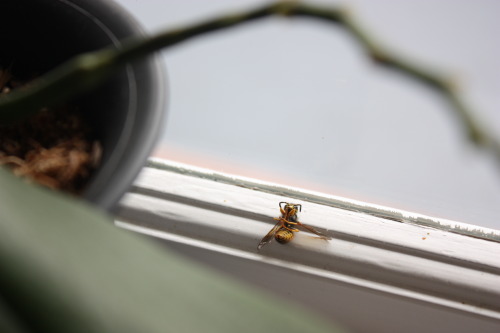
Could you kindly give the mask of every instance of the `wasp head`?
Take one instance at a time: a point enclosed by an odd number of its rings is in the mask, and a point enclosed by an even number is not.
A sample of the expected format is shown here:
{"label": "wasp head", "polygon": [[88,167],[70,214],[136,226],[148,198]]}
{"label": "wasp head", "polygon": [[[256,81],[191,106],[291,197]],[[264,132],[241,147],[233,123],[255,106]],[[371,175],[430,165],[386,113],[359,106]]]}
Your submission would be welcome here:
{"label": "wasp head", "polygon": [[279,205],[281,209],[287,213],[289,213],[293,211],[298,212],[302,211],[301,210],[301,204],[295,204],[284,202],[280,202]]}

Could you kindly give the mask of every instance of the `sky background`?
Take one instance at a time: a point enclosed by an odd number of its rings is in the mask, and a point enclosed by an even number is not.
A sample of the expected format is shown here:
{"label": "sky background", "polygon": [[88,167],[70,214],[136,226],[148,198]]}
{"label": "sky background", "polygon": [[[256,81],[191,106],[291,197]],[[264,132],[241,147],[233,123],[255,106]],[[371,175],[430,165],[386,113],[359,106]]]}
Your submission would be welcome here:
{"label": "sky background", "polygon": [[[168,116],[156,156],[222,171],[304,188],[496,229],[500,229],[500,169],[486,153],[477,150],[467,142],[460,126],[439,94],[398,73],[379,67],[366,58],[359,47],[340,27],[302,18],[287,19],[271,18],[193,40],[163,52],[160,56],[165,63],[169,85]],[[468,103],[475,108],[477,115],[500,134],[500,40],[496,34],[500,29],[500,2],[493,0],[425,0],[417,1],[371,0],[332,1],[318,3],[346,6],[379,41],[404,56],[457,79]],[[117,0],[150,32],[182,25],[230,11],[251,8],[267,1],[231,0]]]}

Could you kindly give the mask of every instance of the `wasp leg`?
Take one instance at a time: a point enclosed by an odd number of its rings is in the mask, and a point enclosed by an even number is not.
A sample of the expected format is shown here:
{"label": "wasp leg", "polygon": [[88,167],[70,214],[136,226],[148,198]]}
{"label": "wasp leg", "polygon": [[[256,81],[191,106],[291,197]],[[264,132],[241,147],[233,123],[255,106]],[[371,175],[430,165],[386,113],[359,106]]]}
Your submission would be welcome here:
{"label": "wasp leg", "polygon": [[298,224],[302,224],[299,222],[290,221],[282,217],[278,217],[280,218],[272,218],[275,220],[280,221],[284,223],[295,224],[295,225]]}
{"label": "wasp leg", "polygon": [[288,216],[291,217],[295,216],[297,214],[298,210],[295,208],[293,208],[293,209],[289,211]]}
{"label": "wasp leg", "polygon": [[287,224],[292,224],[296,225],[300,223],[298,222],[294,222],[287,220],[283,218],[274,218],[274,219],[282,222],[282,228],[284,228],[290,231],[294,232],[298,232],[299,230],[300,229],[293,228],[286,225]]}
{"label": "wasp leg", "polygon": [[281,205],[280,207],[280,211],[282,215],[282,216],[286,216],[286,214],[285,210],[281,208]]}
{"label": "wasp leg", "polygon": [[299,232],[299,229],[295,228],[288,227],[285,225],[283,225],[283,229],[284,228],[290,231],[295,232]]}

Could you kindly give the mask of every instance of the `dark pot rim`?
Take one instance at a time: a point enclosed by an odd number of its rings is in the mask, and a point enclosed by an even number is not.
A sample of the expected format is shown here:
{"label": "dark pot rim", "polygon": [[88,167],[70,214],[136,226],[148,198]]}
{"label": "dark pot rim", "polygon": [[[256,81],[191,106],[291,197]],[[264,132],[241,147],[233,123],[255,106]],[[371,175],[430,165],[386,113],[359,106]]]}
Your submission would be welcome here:
{"label": "dark pot rim", "polygon": [[[147,59],[127,66],[127,75],[129,82],[129,95],[128,116],[117,144],[112,154],[96,173],[83,194],[83,198],[105,210],[113,210],[120,199],[127,191],[147,161],[155,145],[163,127],[166,108],[166,92],[167,88],[165,71],[158,56],[153,55]],[[115,2],[107,0],[58,0],[79,9],[86,15],[90,15],[112,40],[114,45],[119,47],[121,40],[132,35],[145,35],[144,31],[141,25],[124,9]],[[138,125],[137,117],[144,118]],[[143,110],[146,102],[148,110]]]}

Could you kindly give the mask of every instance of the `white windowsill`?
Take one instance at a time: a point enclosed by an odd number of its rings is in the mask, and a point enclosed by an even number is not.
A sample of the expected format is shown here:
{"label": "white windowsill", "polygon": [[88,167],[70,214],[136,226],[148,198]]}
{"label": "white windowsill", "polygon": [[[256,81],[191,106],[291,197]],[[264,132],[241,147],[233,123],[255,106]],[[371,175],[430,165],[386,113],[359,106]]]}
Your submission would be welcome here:
{"label": "white windowsill", "polygon": [[[182,253],[274,292],[281,296],[295,299],[327,317],[357,331],[370,330],[440,331],[453,329],[458,333],[470,329],[493,332],[500,328],[500,232],[456,222],[438,219],[336,197],[218,173],[162,160],[152,160],[149,167],[145,168],[131,191],[121,202],[117,225],[124,228],[160,239]],[[279,216],[278,204],[281,201],[303,204],[299,220],[333,236],[331,241],[318,240],[308,233],[300,232],[290,244],[282,245],[273,242],[257,252],[257,244],[276,222],[272,218]],[[272,288],[281,281],[279,288]]]}

